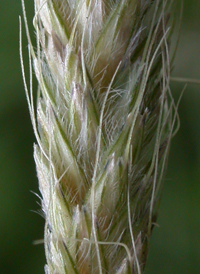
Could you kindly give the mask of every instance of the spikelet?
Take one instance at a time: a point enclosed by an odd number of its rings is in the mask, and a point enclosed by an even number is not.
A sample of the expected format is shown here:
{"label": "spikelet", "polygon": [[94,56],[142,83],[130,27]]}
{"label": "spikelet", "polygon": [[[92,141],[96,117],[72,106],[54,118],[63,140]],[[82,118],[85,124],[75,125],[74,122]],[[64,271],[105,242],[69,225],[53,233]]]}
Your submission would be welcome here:
{"label": "spikelet", "polygon": [[[27,29],[31,58],[39,85],[39,92],[37,104],[37,115],[34,111],[32,89],[30,96],[25,82],[26,92],[33,125],[38,144],[33,148],[42,199],[42,208],[46,217],[45,234],[45,247],[47,263],[44,270],[49,274],[90,274],[103,273],[117,274],[142,273],[146,262],[150,236],[156,222],[160,193],[161,180],[164,172],[176,116],[176,111],[169,87],[170,70],[169,51],[170,24],[169,13],[172,2],[163,0],[35,0],[35,12],[34,23],[37,40],[37,52],[34,52]],[[22,0],[24,14],[25,8]]]}

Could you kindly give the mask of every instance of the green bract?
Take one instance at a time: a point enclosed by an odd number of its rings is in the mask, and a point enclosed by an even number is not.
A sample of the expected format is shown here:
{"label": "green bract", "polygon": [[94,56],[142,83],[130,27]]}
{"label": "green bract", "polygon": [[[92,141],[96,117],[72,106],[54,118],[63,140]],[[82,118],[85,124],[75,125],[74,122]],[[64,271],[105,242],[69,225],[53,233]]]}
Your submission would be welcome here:
{"label": "green bract", "polygon": [[34,23],[37,40],[37,49],[34,53],[27,28],[31,58],[39,85],[39,94],[37,104],[37,115],[34,111],[32,89],[30,95],[25,84],[30,112],[36,137],[38,143],[35,147],[34,154],[42,199],[42,207],[46,217],[45,236],[45,246],[47,262],[45,272],[51,274],[102,274],[106,273],[115,274],[142,273],[146,262],[148,247],[152,229],[156,222],[159,193],[176,115],[176,111],[169,87],[170,68],[169,53],[170,20],[169,19],[170,1],[158,0],[35,0],[35,12]]}

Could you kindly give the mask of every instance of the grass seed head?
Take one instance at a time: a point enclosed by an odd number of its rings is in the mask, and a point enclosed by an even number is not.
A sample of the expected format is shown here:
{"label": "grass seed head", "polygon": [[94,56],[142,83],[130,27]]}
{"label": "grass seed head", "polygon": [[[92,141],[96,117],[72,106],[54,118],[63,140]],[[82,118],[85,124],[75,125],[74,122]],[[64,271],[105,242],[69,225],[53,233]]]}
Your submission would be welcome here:
{"label": "grass seed head", "polygon": [[35,53],[29,38],[29,46],[39,87],[39,92],[36,115],[32,103],[32,95],[27,94],[31,116],[38,144],[35,145],[34,154],[42,199],[42,207],[46,217],[45,234],[45,243],[47,263],[45,273],[74,274],[116,273],[114,274],[142,273],[145,265],[151,232],[156,221],[160,187],[166,163],[176,110],[169,87],[170,68],[169,53],[170,24],[169,13],[171,2],[166,0],[48,0],[35,0],[35,12],[34,23],[37,40],[37,49]]}

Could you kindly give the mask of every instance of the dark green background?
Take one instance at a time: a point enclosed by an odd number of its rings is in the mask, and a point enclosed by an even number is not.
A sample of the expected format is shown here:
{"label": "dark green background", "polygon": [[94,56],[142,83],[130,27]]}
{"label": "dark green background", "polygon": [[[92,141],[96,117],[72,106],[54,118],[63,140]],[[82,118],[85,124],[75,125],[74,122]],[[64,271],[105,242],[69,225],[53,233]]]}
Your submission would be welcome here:
{"label": "dark green background", "polygon": [[[31,125],[25,97],[20,68],[18,49],[18,37],[19,29],[18,16],[22,14],[20,0],[11,0],[7,1],[0,1],[0,126],[0,274],[18,273],[23,274],[27,273],[42,274],[45,261],[43,249],[43,245],[33,246],[32,241],[43,238],[43,229],[44,219],[34,212],[40,210],[39,199],[29,191],[38,192],[37,179],[32,154],[34,138]],[[158,222],[160,227],[155,229],[153,234],[146,271],[146,274],[193,274],[200,273],[200,164],[200,86],[194,85],[188,85],[181,102],[180,110],[181,128],[172,143],[168,169],[165,179],[165,184]],[[200,78],[200,0],[187,0],[185,4],[180,43],[177,53],[173,75],[185,77]],[[30,27],[33,14],[33,2],[27,0],[26,4]],[[180,84],[172,84],[174,96],[178,97],[184,85]],[[23,38],[24,46],[24,57],[27,62],[27,42],[24,34]]]}

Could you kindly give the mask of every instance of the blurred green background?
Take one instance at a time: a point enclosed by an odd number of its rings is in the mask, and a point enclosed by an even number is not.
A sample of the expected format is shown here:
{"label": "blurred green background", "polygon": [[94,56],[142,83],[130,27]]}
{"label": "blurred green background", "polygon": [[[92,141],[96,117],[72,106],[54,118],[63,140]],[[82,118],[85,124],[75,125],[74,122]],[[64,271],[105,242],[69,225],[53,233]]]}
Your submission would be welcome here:
{"label": "blurred green background", "polygon": [[[45,261],[43,245],[33,245],[33,240],[42,239],[44,222],[43,218],[34,212],[40,209],[39,200],[31,191],[38,193],[38,188],[34,162],[32,156],[34,138],[28,111],[22,80],[18,50],[19,23],[18,16],[22,14],[20,0],[11,0],[7,1],[0,1],[0,61],[0,179],[0,274],[16,273],[25,274],[29,273],[40,274],[44,273],[44,265]],[[165,184],[158,221],[159,227],[154,230],[147,263],[146,274],[196,274],[200,272],[200,163],[200,85],[188,85],[181,102],[179,111],[181,122],[181,128],[172,143],[168,169],[165,179]],[[194,0],[185,1],[181,36],[173,73],[174,76],[190,77],[200,79],[200,1]],[[26,0],[26,4],[30,27],[33,15],[33,1]],[[174,95],[177,99],[184,84],[171,84]],[[23,35],[25,65],[28,66],[27,59],[27,41],[24,33]]]}

